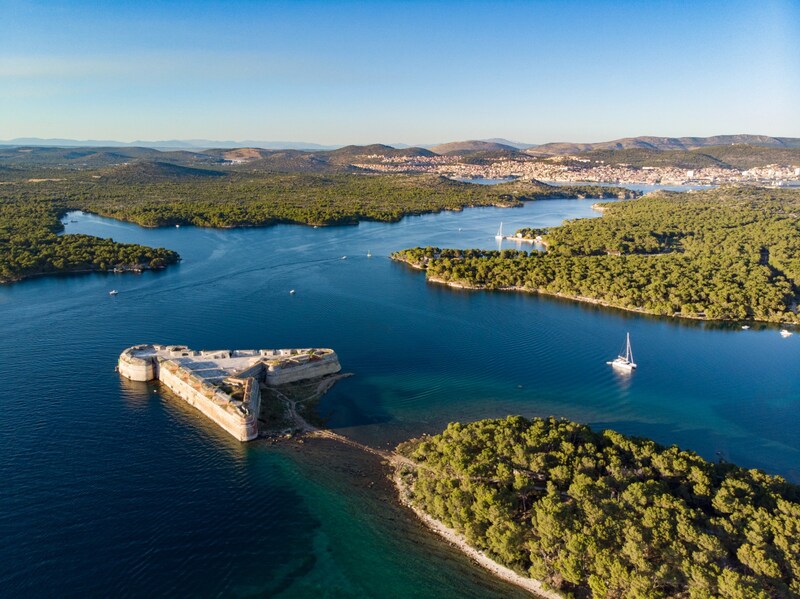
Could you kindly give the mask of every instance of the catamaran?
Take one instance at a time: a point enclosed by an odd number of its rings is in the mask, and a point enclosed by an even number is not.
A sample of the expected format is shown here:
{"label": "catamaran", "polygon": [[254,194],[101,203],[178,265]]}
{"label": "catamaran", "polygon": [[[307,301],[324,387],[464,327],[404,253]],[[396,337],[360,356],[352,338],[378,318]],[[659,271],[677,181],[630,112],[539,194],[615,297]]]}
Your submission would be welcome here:
{"label": "catamaran", "polygon": [[623,371],[629,372],[637,368],[637,364],[633,361],[633,358],[630,340],[630,334],[627,332],[627,338],[625,355],[620,355],[612,361],[606,362],[613,367]]}
{"label": "catamaran", "polygon": [[503,233],[503,223],[501,222],[497,233],[495,237],[496,239],[501,240],[504,238]]}

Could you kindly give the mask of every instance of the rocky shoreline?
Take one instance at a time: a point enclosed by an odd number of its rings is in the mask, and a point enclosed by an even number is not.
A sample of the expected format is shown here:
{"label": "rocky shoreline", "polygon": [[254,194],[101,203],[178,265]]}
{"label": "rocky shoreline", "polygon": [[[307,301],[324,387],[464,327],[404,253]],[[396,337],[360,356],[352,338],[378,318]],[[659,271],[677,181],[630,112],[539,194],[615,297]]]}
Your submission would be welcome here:
{"label": "rocky shoreline", "polygon": [[[287,442],[298,449],[308,443],[335,443],[340,446],[351,448],[366,456],[372,456],[382,467],[375,470],[372,474],[378,479],[364,483],[367,487],[380,489],[389,494],[393,486],[400,507],[408,508],[425,527],[500,580],[518,587],[537,596],[547,599],[563,599],[562,595],[545,587],[540,581],[527,577],[499,564],[483,553],[469,545],[463,536],[440,521],[435,519],[413,504],[410,499],[410,490],[402,474],[417,467],[414,462],[395,452],[382,450],[366,445],[327,429],[316,427],[306,421],[297,411],[298,404],[303,404],[314,401],[329,390],[337,381],[351,375],[347,374],[338,374],[322,378],[309,389],[310,393],[306,398],[283,395],[281,399],[287,403],[288,415],[293,423],[292,432],[275,437],[264,435],[266,442],[286,446]],[[392,485],[385,485],[381,481],[390,482]],[[387,466],[390,474],[386,473]]]}
{"label": "rocky shoreline", "polygon": [[393,480],[400,503],[414,512],[417,517],[428,529],[436,534],[470,558],[474,562],[498,578],[545,599],[563,599],[563,595],[546,587],[541,581],[524,576],[507,567],[500,565],[482,552],[469,545],[464,536],[440,521],[432,517],[411,502],[409,486],[402,476],[403,468],[408,467],[408,462],[396,456],[392,463],[394,469]]}

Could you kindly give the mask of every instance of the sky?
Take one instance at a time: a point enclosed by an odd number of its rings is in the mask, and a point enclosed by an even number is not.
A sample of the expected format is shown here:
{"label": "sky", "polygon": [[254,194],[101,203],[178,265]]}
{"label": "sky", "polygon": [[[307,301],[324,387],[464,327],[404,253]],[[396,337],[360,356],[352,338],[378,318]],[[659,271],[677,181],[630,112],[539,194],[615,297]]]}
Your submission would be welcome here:
{"label": "sky", "polygon": [[800,138],[800,0],[722,1],[559,1],[423,2],[202,1],[125,2],[72,0],[68,2],[0,0],[0,140],[21,137],[133,140],[197,139],[306,141],[323,144],[428,143],[500,137],[530,143],[558,141],[593,142],[638,135],[693,136],[747,133]]}

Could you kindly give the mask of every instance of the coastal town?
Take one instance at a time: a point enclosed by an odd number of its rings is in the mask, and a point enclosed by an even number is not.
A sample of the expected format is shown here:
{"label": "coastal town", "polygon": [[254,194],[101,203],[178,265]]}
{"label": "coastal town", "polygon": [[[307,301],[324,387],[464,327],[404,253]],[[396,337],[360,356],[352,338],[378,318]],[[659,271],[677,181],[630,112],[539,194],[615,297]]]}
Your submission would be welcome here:
{"label": "coastal town", "polygon": [[560,183],[586,182],[616,184],[657,185],[710,185],[745,184],[780,187],[800,185],[800,164],[773,164],[746,169],[711,167],[689,169],[672,166],[635,166],[623,163],[609,164],[602,160],[593,160],[577,155],[542,157],[526,157],[522,154],[511,159],[468,161],[461,155],[411,156],[389,156],[372,154],[361,156],[361,161],[354,161],[353,166],[374,172],[389,173],[424,173],[462,179],[492,179],[515,178]]}

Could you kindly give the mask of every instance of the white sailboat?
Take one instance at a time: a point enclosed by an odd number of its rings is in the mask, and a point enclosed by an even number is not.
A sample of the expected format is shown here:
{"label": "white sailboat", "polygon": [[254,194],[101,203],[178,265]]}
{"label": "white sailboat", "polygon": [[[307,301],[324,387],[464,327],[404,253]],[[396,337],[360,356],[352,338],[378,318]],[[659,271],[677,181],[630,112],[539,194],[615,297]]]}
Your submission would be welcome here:
{"label": "white sailboat", "polygon": [[503,223],[501,222],[497,233],[495,237],[496,239],[501,240],[504,238],[503,233]]}
{"label": "white sailboat", "polygon": [[629,372],[637,368],[637,364],[633,360],[633,358],[630,340],[630,334],[627,332],[626,350],[624,356],[620,355],[612,361],[606,363],[622,371]]}

